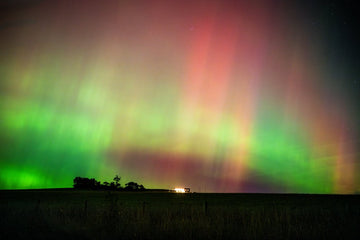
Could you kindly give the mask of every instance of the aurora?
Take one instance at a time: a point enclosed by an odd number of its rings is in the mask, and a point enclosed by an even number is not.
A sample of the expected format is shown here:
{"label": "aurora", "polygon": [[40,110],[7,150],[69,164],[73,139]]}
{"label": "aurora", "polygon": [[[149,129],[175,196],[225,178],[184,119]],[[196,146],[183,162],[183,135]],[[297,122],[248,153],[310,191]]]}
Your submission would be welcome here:
{"label": "aurora", "polygon": [[133,180],[144,183],[147,188],[172,188],[176,186],[186,186],[198,192],[285,192],[308,193],[352,193],[360,191],[359,178],[359,84],[355,61],[358,49],[349,50],[357,40],[351,32],[351,18],[344,6],[332,7],[326,1],[311,6],[303,2],[274,4],[268,1],[150,1],[20,1],[16,4],[3,4],[0,29],[0,118],[0,189],[71,187],[75,176],[93,177],[105,182],[118,173],[124,181]]}

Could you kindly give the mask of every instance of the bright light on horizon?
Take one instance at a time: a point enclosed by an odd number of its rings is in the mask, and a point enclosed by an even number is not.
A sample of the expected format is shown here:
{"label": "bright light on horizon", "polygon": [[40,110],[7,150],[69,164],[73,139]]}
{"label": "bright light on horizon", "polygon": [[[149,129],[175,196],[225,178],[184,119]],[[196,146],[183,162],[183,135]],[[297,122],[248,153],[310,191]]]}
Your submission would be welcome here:
{"label": "bright light on horizon", "polygon": [[183,188],[176,188],[174,189],[176,193],[185,193],[185,189]]}

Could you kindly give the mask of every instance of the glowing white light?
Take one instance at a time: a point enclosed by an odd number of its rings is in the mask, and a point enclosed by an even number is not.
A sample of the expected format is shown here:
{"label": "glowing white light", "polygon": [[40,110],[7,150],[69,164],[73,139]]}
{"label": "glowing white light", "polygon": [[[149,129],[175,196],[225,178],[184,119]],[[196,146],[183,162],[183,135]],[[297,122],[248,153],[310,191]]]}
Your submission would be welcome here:
{"label": "glowing white light", "polygon": [[185,193],[185,189],[183,188],[176,188],[174,189],[176,193]]}

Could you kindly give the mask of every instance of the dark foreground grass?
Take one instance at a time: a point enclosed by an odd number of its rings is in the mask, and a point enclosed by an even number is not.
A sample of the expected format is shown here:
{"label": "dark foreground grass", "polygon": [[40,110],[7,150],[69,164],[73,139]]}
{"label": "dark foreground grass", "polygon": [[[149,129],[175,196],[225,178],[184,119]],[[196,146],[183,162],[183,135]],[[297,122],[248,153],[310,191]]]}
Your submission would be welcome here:
{"label": "dark foreground grass", "polygon": [[92,191],[76,191],[72,190],[62,191],[50,190],[48,191],[0,191],[0,239],[358,239],[360,230],[360,196],[352,195],[320,195],[264,194],[191,194],[157,193],[150,192],[136,193]]}

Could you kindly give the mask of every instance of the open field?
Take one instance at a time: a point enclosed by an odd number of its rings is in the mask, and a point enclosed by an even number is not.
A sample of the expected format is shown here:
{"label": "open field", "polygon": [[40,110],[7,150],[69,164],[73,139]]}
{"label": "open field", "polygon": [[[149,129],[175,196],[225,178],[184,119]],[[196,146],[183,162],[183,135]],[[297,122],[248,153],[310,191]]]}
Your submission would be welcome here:
{"label": "open field", "polygon": [[177,239],[331,239],[358,239],[360,231],[360,195],[316,195],[284,194],[185,194],[146,192],[117,192],[62,190],[24,191],[8,191],[2,190],[0,194],[0,239]]}

